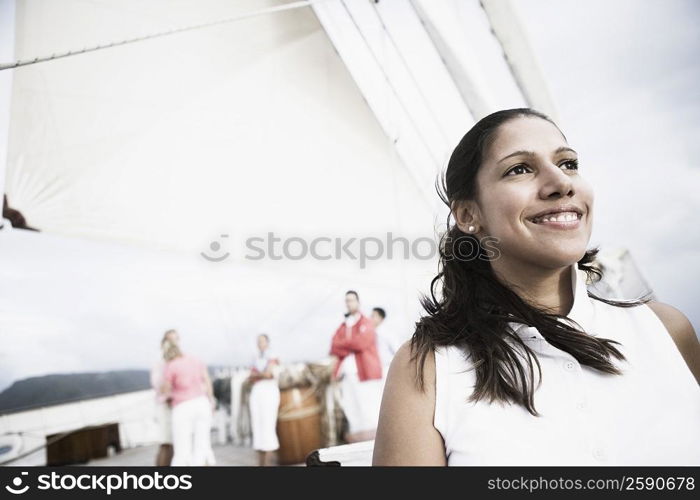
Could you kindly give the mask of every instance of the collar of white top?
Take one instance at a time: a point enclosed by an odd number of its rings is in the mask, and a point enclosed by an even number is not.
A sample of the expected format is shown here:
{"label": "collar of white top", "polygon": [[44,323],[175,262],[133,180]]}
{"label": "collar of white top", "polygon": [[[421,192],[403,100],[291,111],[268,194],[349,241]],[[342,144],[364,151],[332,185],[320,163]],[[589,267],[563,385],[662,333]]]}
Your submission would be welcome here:
{"label": "collar of white top", "polygon": [[[572,308],[566,317],[574,321],[587,333],[591,334],[590,328],[593,320],[593,306],[587,292],[587,275],[585,271],[578,269],[577,264],[572,264],[570,268],[570,272],[574,299]],[[508,324],[513,331],[524,340],[529,339],[540,339],[544,340],[544,338],[536,328],[517,322],[509,322]]]}

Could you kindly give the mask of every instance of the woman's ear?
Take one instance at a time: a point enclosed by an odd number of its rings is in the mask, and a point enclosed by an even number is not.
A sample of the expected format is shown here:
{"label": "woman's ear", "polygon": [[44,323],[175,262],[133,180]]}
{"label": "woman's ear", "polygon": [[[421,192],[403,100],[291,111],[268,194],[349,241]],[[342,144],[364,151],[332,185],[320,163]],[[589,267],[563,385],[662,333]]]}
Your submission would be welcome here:
{"label": "woman's ear", "polygon": [[473,200],[459,200],[452,203],[452,213],[458,228],[464,233],[471,234],[478,232],[479,226],[478,208]]}

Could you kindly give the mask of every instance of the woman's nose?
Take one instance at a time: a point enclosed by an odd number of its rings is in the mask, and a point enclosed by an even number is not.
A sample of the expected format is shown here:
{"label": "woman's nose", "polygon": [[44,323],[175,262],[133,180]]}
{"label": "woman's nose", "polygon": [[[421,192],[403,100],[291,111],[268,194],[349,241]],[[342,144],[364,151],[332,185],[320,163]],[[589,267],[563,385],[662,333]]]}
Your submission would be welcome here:
{"label": "woman's nose", "polygon": [[557,165],[551,164],[543,168],[541,177],[542,181],[541,192],[541,197],[546,199],[556,195],[560,196],[570,196],[574,194],[574,184],[572,178],[559,167]]}

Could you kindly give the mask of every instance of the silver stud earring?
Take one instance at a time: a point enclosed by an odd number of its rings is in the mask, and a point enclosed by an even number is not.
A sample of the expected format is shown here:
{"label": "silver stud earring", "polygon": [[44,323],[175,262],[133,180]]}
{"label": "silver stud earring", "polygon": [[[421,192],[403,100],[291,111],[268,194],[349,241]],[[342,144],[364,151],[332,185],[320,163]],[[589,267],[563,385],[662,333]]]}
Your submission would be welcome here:
{"label": "silver stud earring", "polygon": [[470,225],[468,229],[468,232],[473,232],[475,229],[475,227]]}

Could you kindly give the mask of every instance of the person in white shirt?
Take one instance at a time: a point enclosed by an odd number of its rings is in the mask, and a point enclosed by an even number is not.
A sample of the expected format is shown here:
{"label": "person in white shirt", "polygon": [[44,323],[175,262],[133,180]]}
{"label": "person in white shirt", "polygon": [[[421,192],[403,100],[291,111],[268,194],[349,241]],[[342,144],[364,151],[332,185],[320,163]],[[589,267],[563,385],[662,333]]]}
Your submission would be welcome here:
{"label": "person in white shirt", "polygon": [[[594,261],[598,249],[587,249],[593,227],[593,190],[579,171],[578,156],[556,124],[544,114],[525,108],[498,111],[478,121],[455,148],[446,170],[441,197],[450,211],[441,244],[439,273],[421,302],[426,312],[417,324],[412,339],[399,349],[389,370],[373,452],[374,465],[669,465],[700,466],[700,344],[691,324],[680,310],[645,298],[622,302],[596,296],[586,288],[603,274]],[[621,207],[606,216],[624,223],[630,211]]]}
{"label": "person in white shirt", "polygon": [[157,436],[159,447],[156,459],[156,466],[170,466],[174,452],[173,447],[171,406],[169,404],[167,395],[162,391],[163,381],[163,376],[166,364],[164,357],[163,348],[167,343],[172,343],[178,345],[180,340],[178,332],[174,329],[170,329],[165,332],[161,340],[160,347],[161,345],[160,355],[153,365],[150,372],[150,383],[156,394],[156,418],[158,431]]}
{"label": "person in white shirt", "polygon": [[259,466],[265,466],[272,465],[274,452],[279,448],[279,443],[276,428],[279,407],[280,403],[279,376],[279,360],[269,349],[269,336],[261,333],[257,338],[258,353],[251,365],[251,372],[249,378],[253,384],[250,395],[249,402],[252,437],[252,447],[258,452]]}
{"label": "person in white shirt", "polygon": [[401,344],[394,332],[386,327],[386,311],[380,307],[374,307],[371,314],[371,319],[374,325],[377,336],[377,347],[383,370],[385,377],[394,355],[398,350]]}

